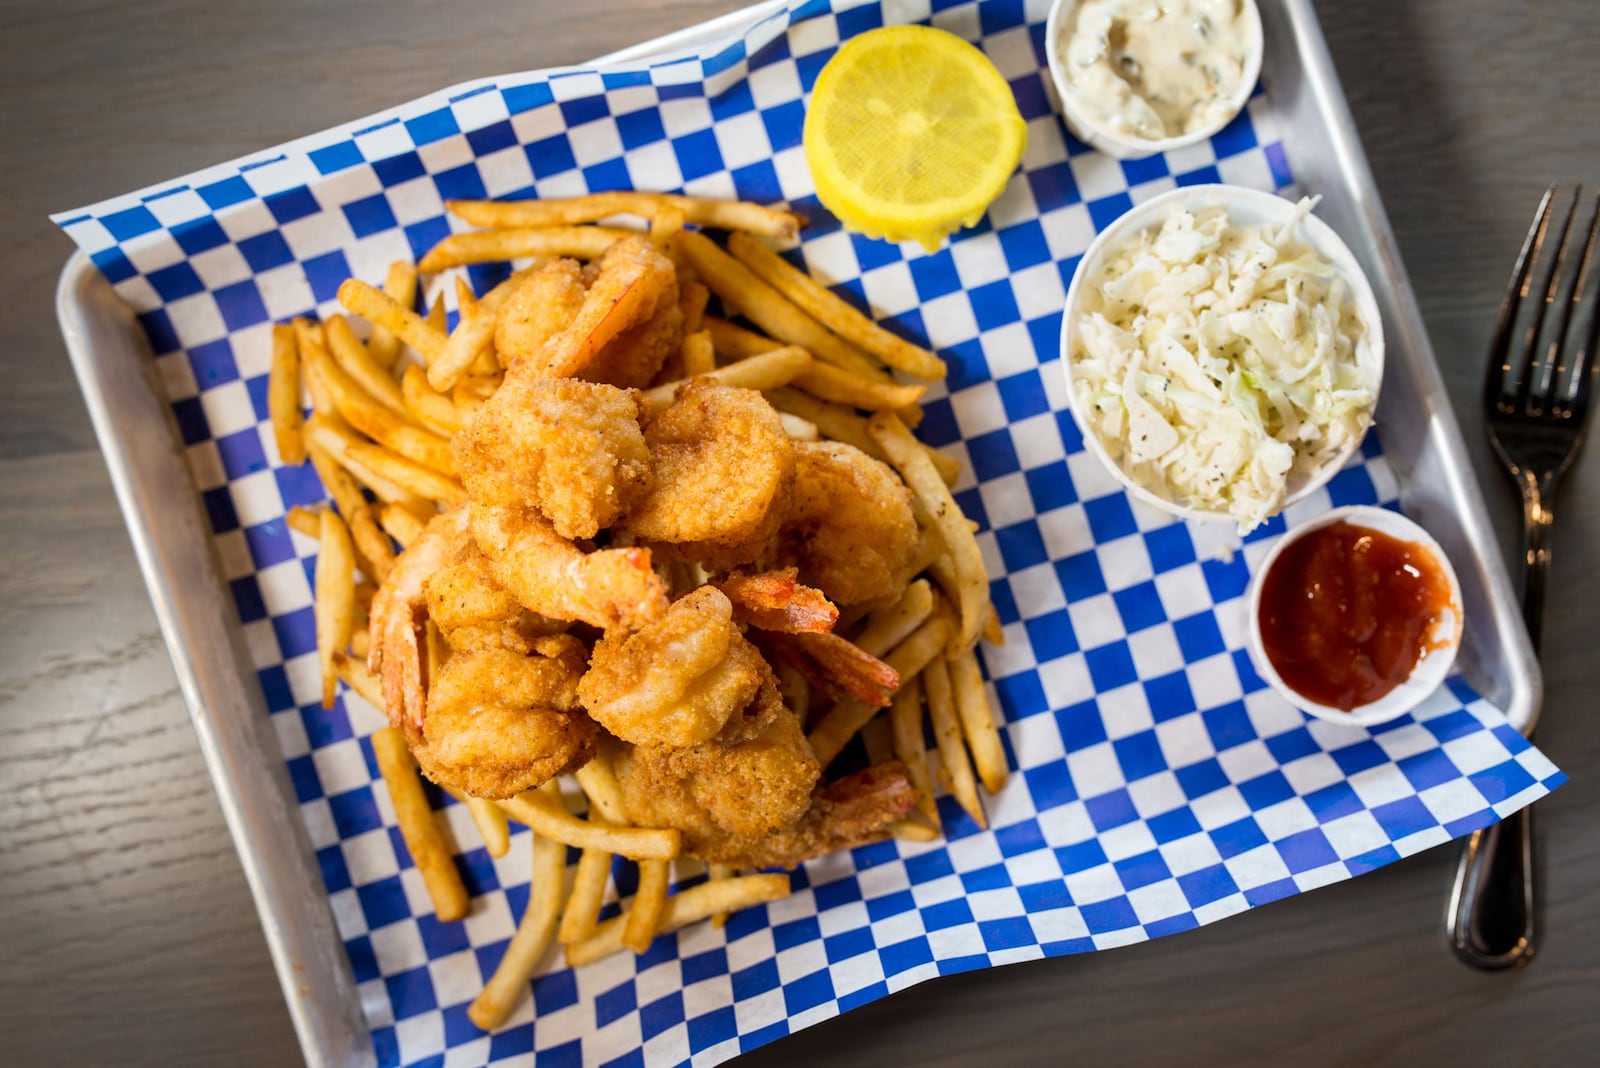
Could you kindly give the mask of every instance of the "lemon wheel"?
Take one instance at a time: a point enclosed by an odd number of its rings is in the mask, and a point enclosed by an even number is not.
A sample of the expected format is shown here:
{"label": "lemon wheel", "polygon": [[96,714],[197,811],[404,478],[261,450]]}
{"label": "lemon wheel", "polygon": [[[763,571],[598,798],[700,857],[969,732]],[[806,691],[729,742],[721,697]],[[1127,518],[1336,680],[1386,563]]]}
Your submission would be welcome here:
{"label": "lemon wheel", "polygon": [[932,253],[953,230],[975,224],[1002,191],[1021,158],[1027,131],[1008,84],[983,53],[954,34],[924,26],[895,26],[873,30],[851,39],[825,64],[816,81],[803,132],[804,148],[820,201],[849,228],[869,236],[896,241],[916,240]]}

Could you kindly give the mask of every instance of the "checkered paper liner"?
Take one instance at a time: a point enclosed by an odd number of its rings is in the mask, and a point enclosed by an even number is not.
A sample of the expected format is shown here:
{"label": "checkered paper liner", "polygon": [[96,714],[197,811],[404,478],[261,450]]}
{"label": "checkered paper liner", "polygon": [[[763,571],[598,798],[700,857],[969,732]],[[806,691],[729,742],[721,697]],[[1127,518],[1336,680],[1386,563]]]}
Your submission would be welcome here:
{"label": "checkered paper liner", "polygon": [[[1222,181],[1271,190],[1293,183],[1267,96],[1209,142],[1148,160],[1119,162],[1088,150],[1061,127],[1045,69],[1044,1],[975,3],[805,3],[766,17],[741,36],[674,60],[516,75],[447,90],[361,122],[56,218],[140,315],[209,517],[382,1064],[478,1064],[507,1060],[708,1065],[930,977],[1022,960],[1109,948],[1183,930],[1361,873],[1479,828],[1541,797],[1565,777],[1457,676],[1408,718],[1371,730],[1310,720],[1264,686],[1246,655],[1244,593],[1252,570],[1288,525],[1340,503],[1394,503],[1397,487],[1375,436],[1327,488],[1239,543],[1228,527],[1183,524],[1132,502],[1088,453],[1069,414],[1057,357],[1065,288],[1092,236],[1133,204],[1176,185]],[[622,187],[793,203],[811,222],[793,259],[913,337],[927,337],[951,364],[948,382],[931,390],[921,436],[964,462],[956,497],[977,522],[1006,644],[982,649],[1014,775],[988,806],[992,830],[980,831],[953,803],[940,802],[948,840],[924,846],[892,841],[818,859],[794,873],[792,897],[659,939],[648,953],[542,975],[510,1025],[492,1037],[476,1031],[464,1010],[497,964],[528,898],[528,840],[520,829],[507,858],[488,858],[461,806],[441,799],[475,905],[464,923],[438,922],[396,827],[366,739],[380,717],[353,695],[320,709],[311,599],[315,544],[286,530],[285,509],[325,497],[311,468],[280,465],[265,411],[271,322],[336,311],[336,286],[349,275],[378,280],[392,259],[419,255],[452,229],[444,198],[563,196]],[[935,254],[846,234],[816,200],[800,146],[805,94],[841,40],[885,22],[926,21],[975,42],[1008,78],[1029,128],[1024,163],[986,219]],[[618,864],[607,911],[634,891],[631,868]],[[504,266],[468,271],[479,293],[505,276]]]}

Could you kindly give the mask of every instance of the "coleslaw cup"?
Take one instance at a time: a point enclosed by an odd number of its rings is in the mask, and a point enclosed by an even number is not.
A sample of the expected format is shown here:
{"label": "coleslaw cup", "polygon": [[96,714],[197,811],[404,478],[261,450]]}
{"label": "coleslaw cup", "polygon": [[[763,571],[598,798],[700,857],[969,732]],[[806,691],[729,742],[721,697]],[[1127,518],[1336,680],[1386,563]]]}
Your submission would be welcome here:
{"label": "coleslaw cup", "polygon": [[[1060,350],[1070,409],[1089,452],[1107,468],[1133,498],[1172,515],[1191,520],[1234,522],[1234,517],[1226,512],[1197,508],[1167,498],[1137,483],[1110,454],[1085,407],[1074,381],[1072,353],[1077,331],[1077,316],[1090,280],[1097,276],[1109,252],[1137,232],[1160,224],[1175,211],[1223,207],[1234,224],[1288,223],[1295,215],[1296,203],[1277,195],[1239,187],[1215,184],[1177,188],[1135,206],[1098,235],[1083,256],[1068,291],[1062,325]],[[1381,316],[1371,286],[1353,253],[1332,228],[1312,214],[1299,222],[1299,236],[1330,263],[1349,287],[1365,332],[1356,346],[1357,359],[1369,370],[1374,384],[1373,406],[1375,411],[1383,377],[1384,345]],[[1323,487],[1359,449],[1361,439],[1354,439],[1320,467],[1290,483],[1281,507],[1287,507]]]}

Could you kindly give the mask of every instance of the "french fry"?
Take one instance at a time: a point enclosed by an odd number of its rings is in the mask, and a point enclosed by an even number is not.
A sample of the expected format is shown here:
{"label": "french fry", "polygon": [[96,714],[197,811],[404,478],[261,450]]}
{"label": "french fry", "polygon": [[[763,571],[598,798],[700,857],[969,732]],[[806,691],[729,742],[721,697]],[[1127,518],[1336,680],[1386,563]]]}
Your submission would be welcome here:
{"label": "french fry", "polygon": [[442,394],[454,388],[463,376],[474,370],[478,361],[490,352],[500,311],[514,291],[535,268],[531,267],[512,275],[497,285],[480,299],[461,305],[461,314],[455,329],[449,336],[444,347],[436,359],[430,361],[426,375],[427,383],[436,391]]}
{"label": "french fry", "polygon": [[427,374],[415,364],[406,367],[400,383],[403,401],[411,417],[428,429],[448,439],[464,429],[466,422],[448,395],[434,391],[428,381]]}
{"label": "french fry", "polygon": [[[876,707],[852,698],[838,701],[807,738],[819,762],[825,767],[841,752],[849,741],[878,712]],[[885,657],[885,661],[904,681],[916,675],[942,651],[948,640],[950,626],[942,614],[933,614],[910,636]]]}
{"label": "french fry", "polygon": [[[669,897],[658,933],[669,933],[719,913],[731,913],[753,905],[769,902],[787,896],[790,891],[789,876],[780,874],[758,874],[705,882]],[[583,966],[624,949],[623,938],[627,916],[616,916],[598,926],[594,934],[583,941],[567,946],[566,960],[569,967]]]}
{"label": "french fry", "polygon": [[388,540],[379,527],[369,505],[354,510],[347,520],[356,551],[362,562],[362,570],[371,577],[380,582],[386,578],[395,563],[396,555]]}
{"label": "french fry", "polygon": [[418,270],[423,273],[434,273],[453,267],[489,262],[500,262],[529,257],[568,257],[587,260],[598,258],[614,241],[637,232],[618,228],[591,226],[503,229],[460,232],[446,237],[432,247],[418,262]]}
{"label": "french fry", "polygon": [[[364,506],[366,502],[356,481],[339,463],[337,458],[315,441],[315,428],[318,416],[307,424],[308,438],[308,457],[330,497],[342,514],[351,514],[355,509]],[[318,523],[318,537],[320,537],[320,517]]]}
{"label": "french fry", "polygon": [[634,860],[673,859],[680,852],[681,834],[675,829],[657,829],[610,826],[602,823],[591,823],[573,816],[558,801],[534,791],[498,802],[510,817],[531,827],[535,833],[577,848],[596,847]]}
{"label": "french fry", "polygon": [[469,314],[476,305],[478,299],[469,282],[464,276],[457,275],[454,280],[458,311],[458,318],[463,318]]}
{"label": "french fry", "polygon": [[[345,474],[354,499],[346,501],[347,490],[328,487],[343,514],[349,515],[367,503],[356,486],[357,482],[370,488],[381,499],[389,503],[423,504],[419,497],[395,482],[380,475],[352,456],[352,449],[369,444],[357,435],[335,415],[331,420],[318,414],[306,423],[306,430],[313,463],[317,465],[317,456],[320,452]],[[316,468],[321,475],[321,466]]]}
{"label": "french fry", "polygon": [[[425,321],[428,327],[437,335],[446,336],[447,316],[443,294],[439,294],[434,300],[428,311]],[[418,349],[418,354],[422,357],[425,363],[429,361],[429,357]]]}
{"label": "french fry", "polygon": [[1007,781],[1009,770],[993,712],[974,651],[969,648],[950,661],[950,673],[954,691],[955,703],[965,737],[980,779],[991,794],[999,792]]}
{"label": "french fry", "polygon": [[[366,658],[370,650],[370,630],[363,627],[353,630],[350,641],[350,657],[363,662]],[[336,658],[336,669],[338,668],[337,657]],[[340,677],[344,678],[342,672]]]}
{"label": "french fry", "polygon": [[925,380],[943,380],[947,372],[943,361],[929,351],[904,340],[882,328],[870,318],[784,259],[776,252],[758,240],[742,233],[729,235],[728,247],[732,255],[759,277],[831,331],[892,367]]}
{"label": "french fry", "polygon": [[651,242],[662,249],[669,246],[673,236],[682,230],[686,221],[684,213],[680,208],[669,203],[659,208],[649,222],[649,234]]}
{"label": "french fry", "polygon": [[581,853],[573,884],[557,933],[558,942],[565,945],[583,941],[594,933],[611,868],[612,853],[596,848],[588,848]]}
{"label": "french fry", "polygon": [[855,645],[872,656],[880,657],[899,644],[927,618],[933,609],[933,599],[931,587],[925,579],[918,579],[907,586],[898,601],[889,607],[878,609],[869,616],[865,627],[853,640]]}
{"label": "french fry", "polygon": [[[948,563],[948,556],[942,539],[936,527],[924,524],[919,518],[919,542],[910,566],[910,573],[919,574],[927,570],[938,560],[943,559]],[[953,564],[950,573],[953,575]]]}
{"label": "french fry", "polygon": [[301,375],[312,401],[313,412],[331,418],[339,418],[332,396],[317,373],[318,359],[328,358],[325,332],[322,324],[297,317],[293,322],[300,359]]}
{"label": "french fry", "polygon": [[452,506],[465,503],[466,495],[460,483],[381,445],[368,443],[349,445],[348,456],[351,463],[365,468],[380,478],[400,487],[406,494],[430,500],[440,501]]}
{"label": "french fry", "polygon": [[645,860],[639,862],[639,881],[633,904],[627,912],[622,939],[623,945],[638,954],[646,953],[658,932],[667,907],[670,869],[666,860]]}
{"label": "french fry", "polygon": [[[708,866],[708,879],[712,881],[725,880],[734,876],[736,870],[729,865],[713,863]],[[711,920],[713,926],[717,928],[725,927],[729,914],[725,912],[719,912],[712,915]]]}
{"label": "french fry", "polygon": [[925,750],[922,713],[923,689],[920,676],[908,681],[896,694],[890,716],[895,755],[906,768],[907,776],[915,793],[917,810],[936,828],[941,826]]}
{"label": "french fry", "polygon": [[[339,413],[351,426],[403,456],[444,476],[453,476],[456,471],[455,459],[448,440],[422,428],[410,421],[409,413],[402,417],[367,393],[360,384],[330,359],[325,362],[319,356],[316,366],[332,396]],[[405,410],[399,386],[391,382],[401,411]],[[330,336],[338,331],[331,324],[342,320],[330,321]]]}
{"label": "french fry", "polygon": [[[403,307],[410,308],[416,303],[417,273],[415,267],[407,260],[397,260],[390,265],[382,288],[384,292]],[[381,326],[374,325],[368,344],[368,350],[377,364],[387,370],[392,370],[400,354],[401,348],[400,339],[392,332]]]}
{"label": "french fry", "polygon": [[284,465],[297,465],[305,462],[306,452],[301,428],[303,416],[301,405],[300,359],[295,327],[291,324],[278,323],[273,326],[272,334],[273,346],[268,385],[268,407],[278,453]]}
{"label": "french fry", "polygon": [[609,823],[625,827],[629,821],[622,803],[620,786],[605,754],[599,754],[575,772],[575,777],[588,799],[593,810]]}
{"label": "french fry", "polygon": [[367,348],[353,332],[344,316],[335,314],[329,317],[324,324],[328,352],[337,368],[351,381],[357,384],[364,394],[397,416],[409,420],[410,416],[404,404],[400,388],[391,374],[372,357]]}
{"label": "french fry", "polygon": [[486,799],[467,795],[465,802],[473,821],[484,841],[486,849],[491,857],[503,857],[509,850],[509,830],[505,813],[493,802]]}
{"label": "french fry", "polygon": [[782,239],[794,239],[803,221],[793,213],[752,203],[644,192],[607,192],[567,199],[547,199],[510,202],[447,200],[446,210],[474,226],[497,228],[535,228],[587,223],[617,215],[633,215],[653,219],[668,208],[680,213],[684,221],[708,228],[744,231]]}
{"label": "french fry", "polygon": [[879,715],[868,722],[862,730],[861,734],[869,765],[878,765],[886,763],[893,759],[892,727],[888,717]]}
{"label": "french fry", "polygon": [[397,823],[439,919],[448,922],[463,919],[469,908],[468,894],[453,861],[452,853],[424,792],[418,771],[401,732],[393,727],[384,727],[373,733],[371,741],[378,766],[392,802]]}
{"label": "french fry", "polygon": [[716,367],[715,355],[709,332],[703,330],[692,333],[685,333],[682,344],[682,357],[685,378],[711,373]]}
{"label": "french fry", "polygon": [[386,533],[403,547],[407,546],[420,535],[425,524],[410,509],[398,504],[385,504],[379,513],[379,524]]}
{"label": "french fry", "polygon": [[466,1011],[473,1024],[485,1031],[492,1031],[501,1026],[527,994],[529,982],[552,943],[564,902],[565,848],[561,844],[533,834],[533,876],[528,904],[514,935],[493,975]]}
{"label": "french fry", "polygon": [[786,435],[791,441],[808,442],[814,442],[821,440],[821,435],[816,425],[800,417],[787,413],[780,413],[780,418]]}
{"label": "french fry", "polygon": [[320,546],[314,574],[315,598],[314,611],[318,652],[322,683],[322,707],[333,707],[338,676],[334,664],[334,653],[347,647],[353,623],[355,594],[354,583],[354,556],[349,533],[339,515],[329,508],[320,513]]}
{"label": "french fry", "polygon": [[809,683],[801,672],[791,664],[781,661],[775,666],[780,692],[783,702],[798,718],[803,725],[808,720],[811,704]]}
{"label": "french fry", "polygon": [[720,317],[705,315],[702,321],[703,328],[710,334],[715,351],[731,360],[740,360],[782,347],[784,343],[751,330]]}
{"label": "french fry", "polygon": [[924,690],[942,766],[942,778],[946,787],[960,805],[980,828],[987,828],[987,819],[976,791],[976,786],[955,707],[948,662],[941,657],[931,661],[923,670]]}
{"label": "french fry", "polygon": [[500,377],[488,378],[477,376],[470,376],[461,380],[451,392],[451,398],[464,420],[470,421],[478,409],[498,388],[502,380]]}
{"label": "french fry", "polygon": [[[717,368],[702,376],[724,385],[763,390],[785,385],[814,365],[812,355],[799,347],[787,346],[742,361]],[[670,403],[677,389],[684,382],[676,381],[658,385],[646,391],[645,396],[652,405],[664,405]]]}
{"label": "french fry", "polygon": [[680,277],[680,308],[683,316],[685,334],[696,333],[703,329],[703,323],[706,306],[709,300],[710,292],[704,285],[696,281],[685,281]]}
{"label": "french fry", "polygon": [[988,577],[976,539],[963,514],[922,447],[893,413],[878,412],[869,422],[869,430],[938,527],[954,565],[957,580],[960,628],[952,638],[952,649],[956,651],[972,647],[985,627],[988,599]]}
{"label": "french fry", "polygon": [[941,832],[939,828],[933,827],[919,819],[907,817],[892,824],[889,829],[892,836],[898,840],[920,843],[936,842]]}
{"label": "french fry", "polygon": [[321,526],[321,520],[318,512],[301,506],[294,506],[289,509],[285,517],[286,526],[295,532],[311,538],[320,538]]}
{"label": "french fry", "polygon": [[447,338],[442,328],[425,319],[383,291],[357,279],[351,278],[342,283],[338,292],[338,301],[348,312],[362,316],[376,327],[381,327],[391,332],[413,348],[427,363],[436,359],[445,345]]}
{"label": "french fry", "polygon": [[[866,418],[835,404],[831,404],[796,389],[784,387],[765,391],[769,401],[781,411],[796,415],[817,425],[823,436],[854,446],[875,459],[887,462],[887,456],[868,431]],[[961,468],[957,461],[926,445],[921,446],[946,483],[953,485],[959,477]]]}
{"label": "french fry", "polygon": [[335,668],[340,678],[356,693],[381,714],[385,713],[386,704],[379,681],[368,671],[360,655],[347,654],[341,650],[336,650],[333,657]]}
{"label": "french fry", "polygon": [[925,392],[925,387],[920,385],[905,385],[871,380],[834,366],[819,362],[792,380],[793,385],[808,392],[821,399],[854,408],[870,410],[899,410],[916,404]]}
{"label": "french fry", "polygon": [[697,273],[704,284],[723,301],[779,340],[805,349],[818,359],[867,378],[885,382],[892,381],[875,363],[847,342],[829,332],[713,243],[702,233],[685,231],[677,236],[674,246]]}

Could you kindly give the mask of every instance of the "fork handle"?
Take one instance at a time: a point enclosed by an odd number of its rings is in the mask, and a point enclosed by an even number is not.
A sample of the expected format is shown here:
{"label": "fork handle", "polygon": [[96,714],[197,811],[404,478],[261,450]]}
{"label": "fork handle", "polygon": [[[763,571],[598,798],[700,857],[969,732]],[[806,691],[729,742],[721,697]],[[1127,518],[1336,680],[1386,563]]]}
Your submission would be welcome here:
{"label": "fork handle", "polygon": [[[1450,902],[1450,935],[1453,951],[1465,962],[1483,969],[1502,969],[1527,963],[1536,952],[1536,858],[1531,805],[1510,817],[1472,834],[1460,859]],[[1550,557],[1549,542],[1552,514],[1549,506],[1555,479],[1540,480],[1529,473],[1519,480],[1524,506],[1525,569],[1522,600],[1524,620],[1536,654],[1540,646],[1545,580]]]}
{"label": "fork handle", "polygon": [[1526,964],[1536,952],[1533,806],[1527,806],[1508,818],[1471,834],[1459,865],[1451,899],[1452,925],[1450,930],[1452,949],[1462,961],[1482,969],[1497,970]]}

